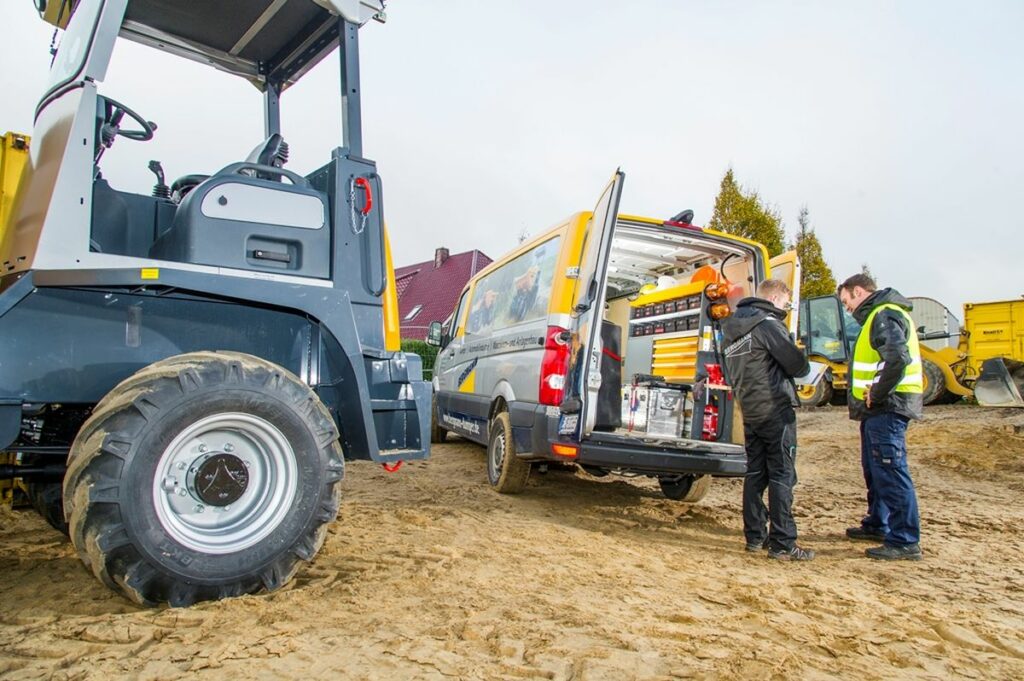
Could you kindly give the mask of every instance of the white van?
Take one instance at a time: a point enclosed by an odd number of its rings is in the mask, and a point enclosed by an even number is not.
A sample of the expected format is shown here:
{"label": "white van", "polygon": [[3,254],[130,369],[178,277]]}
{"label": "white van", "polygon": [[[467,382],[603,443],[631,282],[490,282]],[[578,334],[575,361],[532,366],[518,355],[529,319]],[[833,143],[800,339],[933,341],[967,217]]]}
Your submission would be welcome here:
{"label": "white van", "polygon": [[667,497],[694,502],[706,493],[712,476],[743,476],[747,467],[739,415],[721,356],[720,320],[776,268],[775,277],[799,282],[799,266],[792,252],[770,261],[761,243],[691,225],[689,214],[670,221],[617,214],[624,174],[617,172],[602,194],[594,211],[575,214],[482,270],[467,285],[447,323],[433,322],[429,341],[440,347],[434,370],[433,439],[441,442],[449,431],[487,446],[487,479],[499,492],[516,493],[525,487],[532,465],[539,462],[575,463],[594,475],[616,472],[657,477]]}

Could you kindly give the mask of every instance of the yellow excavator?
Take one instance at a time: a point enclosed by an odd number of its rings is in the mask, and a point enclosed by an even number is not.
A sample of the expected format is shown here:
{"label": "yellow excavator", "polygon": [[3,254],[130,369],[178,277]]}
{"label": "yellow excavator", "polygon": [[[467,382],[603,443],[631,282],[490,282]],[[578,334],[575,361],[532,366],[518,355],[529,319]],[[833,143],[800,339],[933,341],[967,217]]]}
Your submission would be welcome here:
{"label": "yellow excavator", "polygon": [[[943,314],[914,316],[919,334],[924,374],[924,401],[925,405],[955,402],[965,398],[974,398],[981,406],[999,407],[1024,406],[1024,299],[986,303],[966,303],[963,327],[945,307],[937,304]],[[815,386],[801,386],[797,393],[803,407],[823,406],[845,394],[848,387],[848,367],[860,326],[843,307],[835,294],[802,300],[799,318],[799,337],[810,359],[829,365],[826,377]],[[931,299],[913,299],[917,313],[918,302]],[[936,322],[937,317],[950,321]]]}

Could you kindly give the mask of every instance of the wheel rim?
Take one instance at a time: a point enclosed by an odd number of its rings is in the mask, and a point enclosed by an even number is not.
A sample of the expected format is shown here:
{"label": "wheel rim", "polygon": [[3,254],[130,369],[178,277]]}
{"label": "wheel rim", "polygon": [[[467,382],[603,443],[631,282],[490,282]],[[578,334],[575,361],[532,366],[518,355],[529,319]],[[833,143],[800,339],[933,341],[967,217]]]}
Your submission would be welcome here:
{"label": "wheel rim", "polygon": [[506,452],[505,433],[502,431],[497,434],[493,441],[491,449],[490,464],[491,468],[492,478],[496,480],[499,476]]}
{"label": "wheel rim", "polygon": [[163,528],[174,540],[191,549],[210,554],[224,554],[239,551],[257,544],[273,532],[287,513],[296,495],[298,471],[294,450],[280,430],[268,421],[250,414],[232,412],[212,415],[195,422],[178,434],[161,455],[153,482],[153,496],[156,513]]}

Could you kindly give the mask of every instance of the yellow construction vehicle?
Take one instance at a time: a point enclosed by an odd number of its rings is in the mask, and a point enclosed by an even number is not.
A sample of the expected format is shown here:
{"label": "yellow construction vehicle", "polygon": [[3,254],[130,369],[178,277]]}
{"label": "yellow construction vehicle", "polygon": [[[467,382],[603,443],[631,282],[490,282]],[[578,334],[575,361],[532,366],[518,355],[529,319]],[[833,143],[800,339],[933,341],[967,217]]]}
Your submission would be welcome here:
{"label": "yellow construction vehicle", "polygon": [[28,160],[29,150],[29,136],[7,131],[0,139],[0,245],[8,232],[8,222],[17,188],[24,168]]}
{"label": "yellow construction vehicle", "polygon": [[[924,373],[924,401],[926,405],[960,400],[965,397],[974,397],[982,406],[1024,406],[1021,394],[1024,389],[1024,300],[966,304],[963,328],[945,306],[935,303],[940,312],[938,316],[919,311],[929,299],[915,298],[915,309],[912,315],[918,327]],[[842,306],[835,294],[803,300],[799,317],[799,337],[811,360],[828,364],[827,377],[815,385],[798,388],[798,396],[803,406],[811,407],[826,404],[846,392],[848,365],[860,326]],[[950,320],[939,324],[933,320],[943,318]]]}

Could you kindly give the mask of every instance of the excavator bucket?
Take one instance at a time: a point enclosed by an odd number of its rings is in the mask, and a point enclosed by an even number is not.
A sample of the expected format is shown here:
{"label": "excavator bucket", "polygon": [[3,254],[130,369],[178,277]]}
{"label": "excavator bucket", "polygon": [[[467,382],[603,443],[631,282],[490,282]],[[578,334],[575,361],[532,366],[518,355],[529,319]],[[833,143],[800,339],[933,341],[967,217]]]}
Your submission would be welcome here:
{"label": "excavator bucket", "polygon": [[1024,400],[1021,395],[1024,390],[1024,362],[1001,358],[992,358],[985,361],[982,365],[982,372],[974,387],[974,395],[980,405],[992,407],[1024,407]]}

